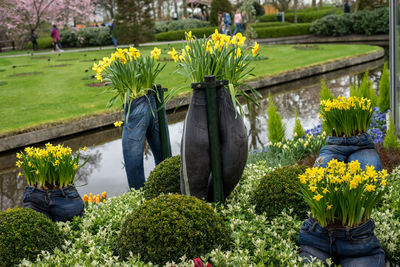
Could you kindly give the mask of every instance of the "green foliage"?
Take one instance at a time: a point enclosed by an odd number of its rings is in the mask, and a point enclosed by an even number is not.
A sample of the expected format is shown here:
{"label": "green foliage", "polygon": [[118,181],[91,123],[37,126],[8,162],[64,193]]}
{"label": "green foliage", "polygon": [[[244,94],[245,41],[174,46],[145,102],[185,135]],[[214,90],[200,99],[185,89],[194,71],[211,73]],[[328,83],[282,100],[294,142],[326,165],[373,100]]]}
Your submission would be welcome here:
{"label": "green foliage", "polygon": [[154,23],[152,16],[152,0],[116,0],[118,9],[116,20],[115,27],[113,31],[119,44],[133,44],[137,46],[141,43],[151,41],[154,39],[153,31]]}
{"label": "green foliage", "polygon": [[265,14],[265,10],[263,6],[258,2],[257,1],[253,1],[253,6],[256,12],[256,14],[254,15],[258,16],[256,17],[261,16]]}
{"label": "green foliage", "polygon": [[233,19],[232,14],[233,16],[232,4],[228,1],[230,0],[212,0],[211,3],[210,21],[211,25],[217,26],[218,24],[218,13],[221,12],[227,12],[230,14],[232,23],[231,22],[231,26],[233,23]]}
{"label": "green foliage", "polygon": [[[52,48],[53,46],[52,42],[52,38],[50,37],[41,37],[43,38],[38,38],[37,41],[38,45],[38,49],[45,49]],[[29,42],[27,46],[27,49],[32,49],[32,42]]]}
{"label": "green foliage", "polygon": [[373,83],[369,78],[369,71],[368,70],[364,73],[360,87],[356,85],[350,86],[350,96],[352,96],[363,97],[371,100],[371,103],[372,107],[375,107],[377,103],[378,99],[377,98],[376,92],[373,87]]}
{"label": "green foliage", "polygon": [[[336,9],[328,8],[330,9],[314,10],[298,10],[297,15],[297,22],[300,23],[310,23],[325,16],[329,15],[336,12]],[[259,22],[264,22],[277,21],[277,15],[275,14],[269,14],[271,15],[266,15],[258,17]],[[293,23],[294,21],[294,12],[292,11],[288,11],[290,12],[285,12],[285,21]]]}
{"label": "green foliage", "polygon": [[389,125],[387,129],[386,135],[383,142],[383,147],[389,149],[396,149],[400,147],[400,142],[399,144],[398,138],[396,133],[396,129],[393,118],[391,112],[390,114]]}
{"label": "green foliage", "polygon": [[292,24],[288,22],[256,22],[258,23],[251,24],[254,29],[261,28],[273,27],[280,26],[287,26]]}
{"label": "green foliage", "polygon": [[291,36],[304,35],[309,34],[309,29],[311,25],[310,23],[300,23],[298,24],[289,25],[285,26],[281,26],[262,28],[257,28],[255,29],[257,33],[258,38],[271,38],[280,37]]}
{"label": "green foliage", "polygon": [[99,46],[103,46],[112,45],[112,41],[108,27],[90,27],[78,30],[72,29],[60,30],[60,41],[64,47],[82,47]]}
{"label": "green foliage", "polygon": [[269,96],[269,105],[267,111],[268,118],[267,123],[268,134],[268,138],[270,142],[277,142],[282,141],[285,136],[285,127],[282,121],[282,116],[278,113],[276,105],[275,105],[271,96]]}
{"label": "green foliage", "polygon": [[389,33],[389,9],[385,7],[370,11],[359,11],[353,14],[331,15],[322,18],[314,21],[310,29],[311,33],[318,35],[333,36],[339,36],[356,33],[369,35],[376,34]]}
{"label": "green foliage", "polygon": [[327,86],[327,85],[324,79],[321,79],[321,86],[320,97],[320,101],[322,100],[326,100],[331,99],[331,101],[334,97]]}
{"label": "green foliage", "polygon": [[196,19],[186,19],[184,20],[176,20],[160,21],[155,23],[153,31],[154,33],[158,33],[174,31],[181,30],[190,30],[196,28],[210,27],[210,22],[203,21]]}
{"label": "green foliage", "polygon": [[295,124],[293,134],[296,137],[302,137],[306,135],[303,127],[302,126],[298,115],[297,108],[294,109],[295,117]]}
{"label": "green foliage", "polygon": [[299,175],[304,173],[307,168],[306,166],[298,165],[292,165],[294,166],[284,167],[271,172],[261,178],[251,197],[250,201],[255,207],[255,211],[259,214],[265,213],[268,218],[274,217],[281,213],[285,209],[293,209],[295,214],[303,218],[305,217],[308,209],[307,205],[303,199],[299,194],[300,190],[300,183],[298,177]]}
{"label": "green foliage", "polygon": [[[294,24],[281,23],[266,23],[271,25],[266,25],[263,23],[257,23],[254,29],[256,31],[258,38],[269,38],[291,36],[302,35],[309,34],[310,23]],[[156,34],[157,41],[185,40],[185,31],[189,30],[178,30],[180,31],[175,31],[160,33]],[[198,38],[207,37],[214,33],[216,28],[214,27],[205,27],[203,28],[199,28],[191,29],[193,35]],[[260,27],[257,25],[262,25]]]}
{"label": "green foliage", "polygon": [[56,247],[60,247],[62,242],[63,236],[56,224],[44,215],[31,209],[17,208],[15,209],[10,209],[0,213],[0,266],[12,266],[19,263],[23,259],[34,260],[39,253],[43,250],[52,252]]}
{"label": "green foliage", "polygon": [[180,155],[169,158],[166,159],[154,168],[151,172],[145,183],[144,188],[144,197],[148,200],[156,197],[162,193],[165,194],[173,193],[180,194],[180,175],[181,159]]}
{"label": "green foliage", "polygon": [[178,261],[184,254],[190,259],[198,257],[207,253],[218,246],[227,248],[230,240],[229,231],[221,217],[205,202],[194,197],[179,195],[164,195],[145,202],[137,209],[127,216],[122,226],[118,244],[119,248],[119,252],[122,258],[127,258],[131,252],[135,255],[140,254],[141,258],[161,265],[167,262]]}
{"label": "green foliage", "polygon": [[379,88],[379,92],[378,105],[380,112],[385,113],[390,109],[390,83],[389,72],[387,67],[387,63],[385,63],[382,70],[382,74],[380,80]]}

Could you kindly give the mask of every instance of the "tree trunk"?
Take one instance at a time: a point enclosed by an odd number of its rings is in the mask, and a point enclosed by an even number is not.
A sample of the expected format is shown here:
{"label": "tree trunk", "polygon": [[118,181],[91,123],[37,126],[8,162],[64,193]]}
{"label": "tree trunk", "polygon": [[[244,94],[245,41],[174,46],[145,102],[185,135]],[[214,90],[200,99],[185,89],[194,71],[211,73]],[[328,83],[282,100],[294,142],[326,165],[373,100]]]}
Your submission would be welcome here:
{"label": "tree trunk", "polygon": [[298,0],[294,0],[294,8],[293,6],[294,10],[294,23],[297,24],[297,12]]}
{"label": "tree trunk", "polygon": [[312,7],[316,7],[316,0],[312,0]]}
{"label": "tree trunk", "polygon": [[161,10],[163,2],[162,0],[157,0],[157,16],[158,20],[161,20],[162,18],[162,12]]}
{"label": "tree trunk", "polygon": [[183,7],[183,14],[186,19],[187,17],[187,1],[185,0],[182,1]]}

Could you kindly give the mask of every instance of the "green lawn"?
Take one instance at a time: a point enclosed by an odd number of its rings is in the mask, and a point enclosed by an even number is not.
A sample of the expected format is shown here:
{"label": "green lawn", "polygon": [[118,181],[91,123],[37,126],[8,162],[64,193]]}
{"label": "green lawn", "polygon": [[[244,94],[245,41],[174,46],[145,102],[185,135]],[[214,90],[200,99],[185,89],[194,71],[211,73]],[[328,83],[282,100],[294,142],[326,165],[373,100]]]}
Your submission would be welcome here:
{"label": "green lawn", "polygon": [[[97,82],[89,77],[95,73],[90,69],[94,59],[98,60],[110,54],[111,50],[28,56],[11,58],[0,58],[0,133],[24,129],[45,123],[49,123],[78,117],[84,115],[106,112],[105,105],[110,95],[98,95],[102,91],[102,87],[89,87],[85,84]],[[257,78],[319,63],[379,50],[379,47],[363,45],[318,45],[319,50],[302,50],[294,49],[292,45],[271,45],[261,47],[260,51],[262,56],[269,58],[265,60],[260,60],[253,63],[256,67],[254,73]],[[159,77],[159,83],[168,88],[181,87],[187,87],[190,92],[189,85],[179,74],[175,73],[175,62],[168,62],[163,72]],[[152,47],[142,47],[141,51],[148,54]],[[170,49],[165,45],[159,47],[165,49]],[[183,44],[177,44],[174,46],[179,48]],[[35,75],[30,75],[26,73],[40,73]],[[6,86],[1,84],[7,82]],[[66,63],[66,66],[59,66]]]}

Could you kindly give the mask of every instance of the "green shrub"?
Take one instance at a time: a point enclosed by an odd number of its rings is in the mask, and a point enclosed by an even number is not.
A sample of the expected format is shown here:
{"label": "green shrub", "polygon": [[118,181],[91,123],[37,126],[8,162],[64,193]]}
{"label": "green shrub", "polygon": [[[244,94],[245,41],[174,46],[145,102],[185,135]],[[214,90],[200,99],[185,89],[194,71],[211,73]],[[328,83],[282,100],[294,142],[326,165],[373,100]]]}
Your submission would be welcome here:
{"label": "green shrub", "polygon": [[233,23],[233,19],[232,15],[233,15],[232,9],[232,5],[229,0],[212,0],[211,2],[210,21],[211,25],[217,26],[218,24],[218,13],[221,12],[227,12],[230,14],[232,23],[231,22],[231,26]]}
{"label": "green shrub", "polygon": [[273,143],[282,141],[282,140],[285,136],[285,127],[282,121],[282,116],[278,113],[276,105],[275,105],[271,96],[269,96],[269,105],[267,111],[268,118],[267,123],[268,138],[270,142],[274,142]]}
{"label": "green shrub", "polygon": [[[48,49],[53,47],[52,40],[52,38],[50,37],[42,37],[37,39],[38,44],[38,48],[41,49]],[[27,46],[27,49],[32,49],[32,42],[29,42]]]}
{"label": "green shrub", "polygon": [[390,118],[389,125],[386,132],[386,135],[383,142],[383,147],[389,149],[398,149],[400,146],[396,132],[396,129],[393,118],[391,112],[390,114]]}
{"label": "green shrub", "polygon": [[184,20],[176,20],[164,21],[156,22],[153,31],[154,33],[158,33],[174,31],[179,30],[190,30],[196,28],[208,27],[210,26],[210,22],[203,21],[196,19],[188,19]]}
{"label": "green shrub", "polygon": [[295,116],[295,124],[293,134],[296,137],[302,137],[306,135],[306,134],[303,127],[302,127],[298,114],[296,107],[294,110]]}
{"label": "green shrub", "polygon": [[[331,8],[327,8],[320,10],[312,9],[302,10],[298,10],[297,15],[297,22],[300,23],[310,23],[316,20],[332,14],[337,12],[337,9]],[[277,15],[275,14],[268,14],[270,15],[266,15],[258,17],[259,22],[266,22],[277,21]],[[288,11],[290,12],[285,12],[285,21],[293,23],[294,21],[294,12],[292,11]]]}
{"label": "green shrub", "polygon": [[355,85],[351,86],[350,87],[350,95],[352,96],[363,97],[368,99],[372,101],[371,102],[372,107],[375,107],[377,103],[377,98],[376,91],[374,90],[372,81],[369,78],[369,72],[368,70],[364,73],[362,81],[360,86]]}
{"label": "green shrub", "polygon": [[318,35],[333,36],[339,36],[356,33],[370,35],[374,34],[387,33],[389,32],[389,11],[387,7],[385,7],[370,11],[359,11],[353,14],[349,14],[335,15],[326,16],[313,22],[313,23],[310,29],[311,33]]}
{"label": "green shrub", "polygon": [[293,166],[284,167],[271,172],[261,178],[258,185],[253,192],[250,201],[255,207],[255,211],[259,214],[265,213],[268,218],[279,215],[284,209],[293,209],[293,213],[303,218],[307,215],[308,206],[299,194],[300,186],[298,176],[304,173],[307,168],[306,166],[298,165],[291,165]]}
{"label": "green shrub", "polygon": [[380,80],[379,88],[379,92],[378,105],[380,112],[385,113],[390,109],[390,83],[389,72],[387,67],[387,63],[385,63],[382,70],[382,74]]}
{"label": "green shrub", "polygon": [[258,38],[272,38],[290,36],[305,35],[309,34],[309,29],[311,25],[310,23],[304,23],[300,24],[294,24],[285,26],[281,26],[261,28],[257,28],[255,29],[257,33]]}
{"label": "green shrub", "polygon": [[[184,40],[185,38],[185,32],[188,30],[180,30],[178,31],[174,31],[156,34],[156,37],[157,41],[167,41],[180,40]],[[196,38],[201,38],[205,36],[208,37],[212,34],[213,34],[216,28],[217,27],[203,27],[205,28],[201,28],[189,29],[192,31],[192,35],[198,37]]]}
{"label": "green shrub", "polygon": [[10,209],[0,213],[0,266],[12,266],[19,263],[23,259],[34,260],[39,253],[43,250],[52,252],[55,248],[60,246],[62,242],[62,235],[56,224],[54,223],[44,215],[31,209],[17,208],[15,209]]}
{"label": "green shrub", "polygon": [[181,195],[163,195],[151,200],[147,201],[126,217],[121,230],[118,244],[119,248],[119,252],[122,258],[127,258],[131,252],[135,255],[140,254],[141,258],[146,262],[150,261],[162,265],[169,261],[173,261],[177,262],[183,255],[190,259],[196,258],[209,252],[213,249],[219,246],[227,249],[229,242],[229,237],[230,233],[221,217],[215,213],[214,209],[207,203],[194,197]]}
{"label": "green shrub", "polygon": [[156,197],[162,193],[166,194],[171,193],[175,193],[180,194],[180,176],[181,158],[179,155],[166,159],[154,168],[151,172],[145,183],[144,188],[144,197],[148,200]]}
{"label": "green shrub", "polygon": [[261,28],[273,27],[280,26],[287,26],[292,24],[288,22],[259,22],[251,25],[254,29]]}
{"label": "green shrub", "polygon": [[60,31],[60,41],[64,47],[81,47],[100,46],[104,46],[111,45],[112,42],[108,27],[91,27],[78,30],[72,29],[68,29]]}
{"label": "green shrub", "polygon": [[321,86],[320,97],[320,101],[325,100],[331,99],[331,101],[334,97],[330,91],[329,92],[329,88],[328,88],[324,79],[321,79]]}

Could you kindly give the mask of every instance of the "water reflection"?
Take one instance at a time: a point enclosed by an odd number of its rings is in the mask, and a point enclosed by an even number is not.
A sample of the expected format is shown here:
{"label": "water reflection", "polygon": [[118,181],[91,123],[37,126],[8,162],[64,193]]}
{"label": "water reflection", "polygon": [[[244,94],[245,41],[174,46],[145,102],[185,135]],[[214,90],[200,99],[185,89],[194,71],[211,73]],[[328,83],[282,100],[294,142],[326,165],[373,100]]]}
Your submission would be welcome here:
{"label": "water reflection", "polygon": [[[248,130],[250,151],[264,146],[268,142],[266,130],[266,111],[268,104],[268,95],[270,94],[276,104],[286,126],[287,137],[291,136],[294,125],[294,108],[297,108],[300,119],[304,128],[311,128],[319,124],[318,117],[320,82],[322,78],[326,80],[328,87],[335,96],[340,95],[348,96],[350,84],[360,83],[364,72],[369,69],[369,75],[377,89],[383,60],[379,60],[374,62],[296,81],[274,86],[259,91],[264,96],[259,102],[259,108],[251,104],[251,113],[246,109],[245,124]],[[76,183],[78,190],[82,195],[91,192],[96,194],[106,191],[110,197],[129,191],[123,162],[121,136],[122,128],[107,127],[102,129],[83,134],[78,134],[73,136],[52,141],[53,144],[61,143],[75,150],[84,146],[88,147],[88,151],[82,154],[85,158],[90,157],[89,161],[78,173],[79,178]],[[15,156],[16,150],[5,153],[0,153],[0,210],[21,205],[24,188],[26,184],[25,179],[18,177],[18,171],[15,167],[16,160]],[[183,122],[186,112],[185,108],[181,108],[176,112],[168,115],[170,136],[173,156],[180,154],[180,146],[183,127]],[[154,167],[153,157],[147,143],[145,147],[144,164],[146,177]]]}

